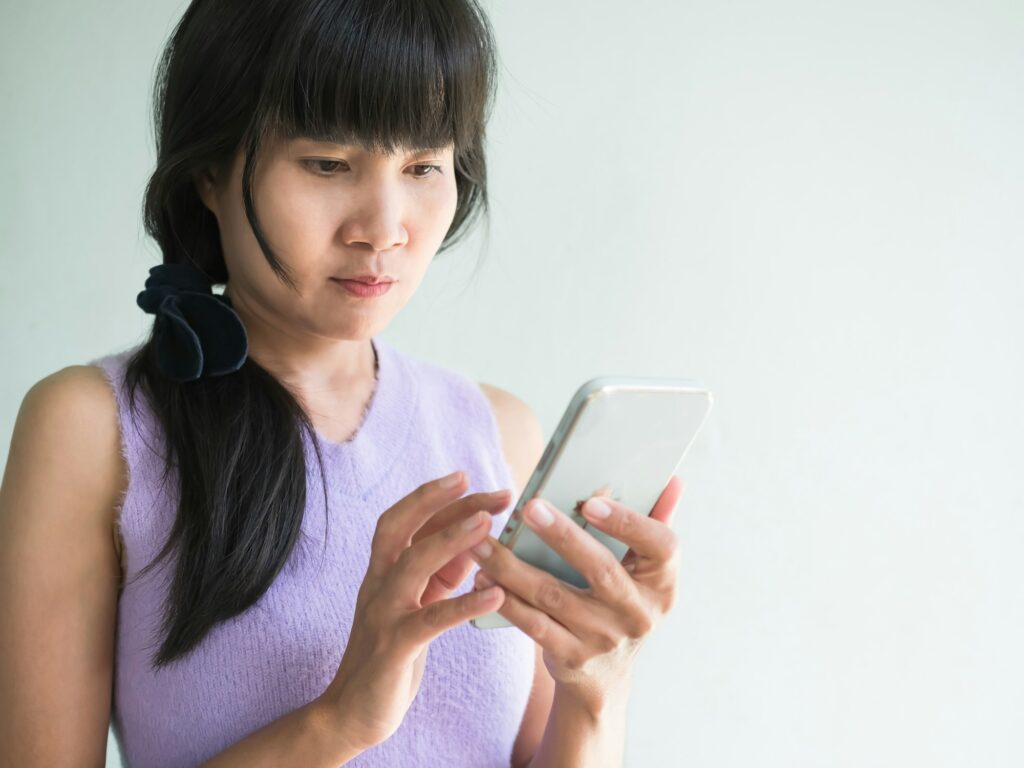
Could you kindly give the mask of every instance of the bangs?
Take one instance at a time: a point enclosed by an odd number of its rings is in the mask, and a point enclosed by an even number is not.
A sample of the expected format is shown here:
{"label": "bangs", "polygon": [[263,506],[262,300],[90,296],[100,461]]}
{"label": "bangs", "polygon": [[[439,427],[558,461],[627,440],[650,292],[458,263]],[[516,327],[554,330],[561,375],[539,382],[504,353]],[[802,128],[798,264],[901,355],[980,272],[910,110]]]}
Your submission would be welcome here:
{"label": "bangs", "polygon": [[354,146],[391,154],[401,148],[414,150],[439,149],[453,143],[457,148],[474,144],[485,122],[493,66],[487,45],[479,39],[479,22],[466,5],[438,0],[357,0],[350,2],[314,2],[308,14],[299,14],[301,28],[285,38],[295,42],[289,49],[280,52],[279,64],[270,67],[264,93],[269,102],[266,114],[271,132],[286,139],[305,138]]}

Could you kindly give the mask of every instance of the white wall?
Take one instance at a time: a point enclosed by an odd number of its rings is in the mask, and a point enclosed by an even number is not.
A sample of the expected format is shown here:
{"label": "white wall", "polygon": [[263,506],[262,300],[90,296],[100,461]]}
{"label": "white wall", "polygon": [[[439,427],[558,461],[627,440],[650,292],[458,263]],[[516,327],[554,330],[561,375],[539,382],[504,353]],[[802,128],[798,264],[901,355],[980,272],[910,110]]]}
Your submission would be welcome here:
{"label": "white wall", "polygon": [[[493,0],[487,4],[499,40],[504,79],[489,142],[494,211],[489,250],[475,281],[470,278],[481,238],[436,261],[421,292],[384,334],[401,347],[511,390],[534,406],[550,435],[573,390],[588,377],[611,373],[695,376],[713,387],[716,407],[682,472],[687,488],[675,522],[683,547],[680,599],[639,655],[626,754],[629,766],[1012,766],[1023,762],[1024,664],[1022,447],[1024,427],[1024,274],[1021,206],[1024,201],[1024,6],[1017,2],[629,2]],[[143,238],[138,206],[153,156],[148,116],[150,79],[160,44],[185,7],[184,2],[77,2],[4,6],[0,25],[2,178],[0,189],[0,337],[7,373],[0,381],[0,431],[9,436],[22,394],[40,376],[140,339],[150,319],[133,304],[157,249]]]}

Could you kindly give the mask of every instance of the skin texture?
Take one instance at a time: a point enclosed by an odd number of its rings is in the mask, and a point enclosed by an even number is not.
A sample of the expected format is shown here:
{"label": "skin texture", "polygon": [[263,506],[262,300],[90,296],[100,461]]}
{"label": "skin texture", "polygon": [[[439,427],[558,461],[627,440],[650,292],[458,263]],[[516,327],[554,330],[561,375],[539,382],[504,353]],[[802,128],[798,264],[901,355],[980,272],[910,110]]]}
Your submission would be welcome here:
{"label": "skin texture", "polygon": [[[678,540],[669,526],[682,492],[682,480],[673,474],[649,514],[642,514],[611,499],[589,498],[581,509],[590,523],[631,546],[621,563],[573,522],[566,513],[537,497],[523,508],[525,523],[587,579],[588,589],[578,589],[520,560],[490,536],[471,550],[481,567],[475,586],[498,585],[506,591],[499,612],[541,646],[544,665],[555,682],[551,710],[540,742],[529,763],[530,768],[621,765],[624,753],[626,710],[634,658],[645,639],[673,606],[680,562]],[[599,501],[607,502],[605,516],[598,514]],[[546,506],[547,515],[535,514]]]}
{"label": "skin texture", "polygon": [[[682,491],[681,479],[673,475],[649,515],[643,515],[610,498],[590,498],[582,507],[588,522],[631,546],[621,564],[608,550],[583,531],[565,513],[539,497],[531,500],[524,509],[526,524],[585,577],[590,587],[582,590],[520,560],[490,536],[483,547],[471,550],[482,568],[476,584],[498,583],[507,589],[507,596],[499,612],[542,645],[546,667],[558,685],[600,706],[603,693],[629,679],[633,659],[642,642],[673,605],[680,559],[677,538],[668,526]],[[607,517],[595,513],[603,501]]]}
{"label": "skin texture", "polygon": [[[355,148],[297,138],[268,145],[255,170],[253,198],[258,218],[275,254],[287,266],[297,290],[280,281],[265,259],[245,214],[242,198],[242,154],[237,155],[229,177],[218,179],[211,170],[198,176],[195,182],[202,201],[217,217],[229,280],[225,290],[247,329],[251,357],[292,388],[322,434],[336,441],[347,439],[358,425],[363,405],[372,393],[374,374],[370,338],[383,330],[416,292],[453,219],[457,202],[453,147],[440,151],[386,155]],[[387,275],[396,281],[380,298],[354,297],[329,279],[333,276],[350,276],[365,273]]]}
{"label": "skin texture", "polygon": [[0,766],[101,766],[104,762],[111,700],[117,596],[118,567],[112,534],[113,509],[128,478],[120,456],[117,410],[113,395],[99,368],[73,365],[41,379],[25,394],[17,416],[0,496],[0,623]]}

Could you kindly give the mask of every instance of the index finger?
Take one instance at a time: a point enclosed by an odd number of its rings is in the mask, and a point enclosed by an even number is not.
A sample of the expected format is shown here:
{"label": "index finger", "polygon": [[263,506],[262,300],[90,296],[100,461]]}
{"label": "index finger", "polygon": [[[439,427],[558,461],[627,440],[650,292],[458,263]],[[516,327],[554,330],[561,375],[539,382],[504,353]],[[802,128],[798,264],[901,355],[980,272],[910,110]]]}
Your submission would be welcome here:
{"label": "index finger", "polygon": [[481,509],[491,511],[500,503],[508,504],[509,491],[505,490],[506,498],[500,494],[476,493],[460,498],[466,487],[467,474],[464,470],[451,475],[424,483],[390,507],[379,518],[371,543],[370,569],[379,576],[396,562],[404,549],[408,548],[414,540],[420,539],[446,527],[459,518],[465,517]]}

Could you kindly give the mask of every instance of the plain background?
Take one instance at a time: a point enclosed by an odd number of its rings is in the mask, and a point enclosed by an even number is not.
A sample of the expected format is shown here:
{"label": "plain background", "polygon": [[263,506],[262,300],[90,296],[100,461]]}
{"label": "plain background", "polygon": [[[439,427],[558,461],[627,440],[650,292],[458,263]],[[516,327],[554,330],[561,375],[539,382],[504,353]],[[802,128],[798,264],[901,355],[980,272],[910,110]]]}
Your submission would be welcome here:
{"label": "plain background", "polygon": [[[678,602],[638,655],[626,746],[629,766],[1012,766],[1024,763],[1024,594],[1024,449],[1024,283],[1022,217],[1024,198],[1024,4],[989,1],[629,2],[494,0],[488,4],[502,59],[500,94],[489,137],[493,221],[489,246],[474,276],[482,235],[436,261],[419,293],[382,336],[405,350],[510,390],[535,407],[549,436],[577,385],[591,376],[619,373],[699,377],[715,392],[716,408],[681,470],[687,489],[675,518],[684,551]],[[148,101],[154,62],[185,2],[63,2],[3,4],[1,28],[0,340],[6,368],[0,383],[0,432],[9,436],[24,392],[44,374],[135,343],[152,321],[133,302],[158,251],[143,235],[138,207],[154,159]]]}

